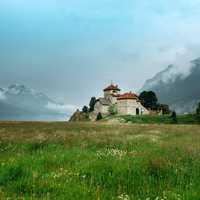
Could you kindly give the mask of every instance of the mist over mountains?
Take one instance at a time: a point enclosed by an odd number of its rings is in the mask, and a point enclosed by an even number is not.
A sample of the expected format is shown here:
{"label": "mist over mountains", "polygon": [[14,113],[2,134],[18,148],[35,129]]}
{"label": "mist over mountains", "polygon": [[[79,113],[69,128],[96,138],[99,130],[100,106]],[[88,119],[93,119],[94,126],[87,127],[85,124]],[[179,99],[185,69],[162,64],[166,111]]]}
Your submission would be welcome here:
{"label": "mist over mountains", "polygon": [[[188,67],[183,70],[175,65],[170,65],[165,69],[157,74],[152,78],[146,81],[140,92],[146,90],[150,90],[155,91],[159,99],[159,103],[168,104],[172,110],[175,110],[179,113],[191,113],[195,111],[197,103],[200,101],[200,57],[188,63]],[[0,87],[0,120],[63,120],[68,118],[75,110],[76,106],[59,103],[53,100],[43,93],[39,92],[24,85],[17,84],[13,84],[6,88]]]}
{"label": "mist over mountains", "polygon": [[[179,113],[191,113],[195,111],[196,107],[198,101],[200,101],[200,58],[199,58],[192,61],[188,64],[188,68],[187,73],[180,71],[182,70],[178,70],[178,67],[174,65],[170,65],[164,70],[156,74],[153,78],[146,81],[144,85],[140,91],[149,90],[156,92],[160,102],[164,103],[169,104],[171,109],[175,110]],[[180,65],[179,68],[180,69]]]}
{"label": "mist over mountains", "polygon": [[33,89],[29,88],[24,85],[16,84],[12,84],[14,85],[11,85],[7,88],[0,88],[0,120],[58,120],[67,119],[68,115],[70,115],[74,108],[73,106],[61,104],[51,99],[46,95]]}

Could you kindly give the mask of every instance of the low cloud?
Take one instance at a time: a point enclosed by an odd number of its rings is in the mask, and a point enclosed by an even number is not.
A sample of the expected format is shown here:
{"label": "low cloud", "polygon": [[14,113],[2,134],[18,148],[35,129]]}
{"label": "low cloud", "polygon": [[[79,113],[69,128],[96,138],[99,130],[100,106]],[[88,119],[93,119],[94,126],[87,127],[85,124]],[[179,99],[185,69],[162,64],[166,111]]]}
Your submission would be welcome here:
{"label": "low cloud", "polygon": [[59,104],[48,102],[47,106],[46,107],[50,110],[55,111],[62,114],[69,113],[70,113],[74,112],[77,107],[75,105]]}
{"label": "low cloud", "polygon": [[4,93],[0,91],[0,100],[5,100],[6,98],[5,94]]}
{"label": "low cloud", "polygon": [[173,47],[175,48],[171,48],[166,51],[162,52],[159,55],[161,60],[162,58],[164,62],[167,62],[167,58],[169,64],[173,64],[174,66],[171,71],[171,75],[178,75],[176,74],[182,75],[183,78],[188,77],[186,76],[190,75],[191,65],[191,60],[196,58],[197,57],[193,57],[193,52],[185,47]]}

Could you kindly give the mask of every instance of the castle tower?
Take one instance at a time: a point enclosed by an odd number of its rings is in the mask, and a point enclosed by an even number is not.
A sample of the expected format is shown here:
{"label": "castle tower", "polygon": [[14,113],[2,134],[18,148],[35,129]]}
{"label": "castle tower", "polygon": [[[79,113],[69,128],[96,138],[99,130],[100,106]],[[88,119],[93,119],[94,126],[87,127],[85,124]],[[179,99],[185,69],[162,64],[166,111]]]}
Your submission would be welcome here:
{"label": "castle tower", "polygon": [[121,90],[119,89],[118,85],[114,85],[112,84],[110,85],[103,90],[104,92],[104,98],[109,100],[113,103],[116,103],[117,99],[117,97],[121,94],[119,94]]}

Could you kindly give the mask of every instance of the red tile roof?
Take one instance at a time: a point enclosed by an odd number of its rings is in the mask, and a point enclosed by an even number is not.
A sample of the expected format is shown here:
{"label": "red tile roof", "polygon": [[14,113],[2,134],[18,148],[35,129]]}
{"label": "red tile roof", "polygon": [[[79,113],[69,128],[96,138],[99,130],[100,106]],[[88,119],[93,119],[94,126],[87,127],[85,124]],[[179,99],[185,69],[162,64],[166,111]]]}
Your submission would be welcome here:
{"label": "red tile roof", "polygon": [[131,92],[127,93],[125,93],[121,95],[117,98],[117,100],[121,100],[132,99],[138,99],[138,96],[135,94]]}
{"label": "red tile roof", "polygon": [[120,94],[112,94],[112,97],[120,97]]}
{"label": "red tile roof", "polygon": [[111,84],[111,85],[105,88],[104,91],[108,91],[112,90],[116,91],[120,91],[120,88],[119,90],[118,85],[115,85]]}

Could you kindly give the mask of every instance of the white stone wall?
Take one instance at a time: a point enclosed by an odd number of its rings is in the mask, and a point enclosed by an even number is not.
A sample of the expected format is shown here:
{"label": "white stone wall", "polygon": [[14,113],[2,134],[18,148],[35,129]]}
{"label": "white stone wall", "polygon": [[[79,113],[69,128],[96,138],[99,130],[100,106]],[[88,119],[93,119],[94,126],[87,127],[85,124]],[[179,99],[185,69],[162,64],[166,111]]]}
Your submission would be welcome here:
{"label": "white stone wall", "polygon": [[102,105],[100,102],[97,102],[94,107],[94,111],[95,113],[99,113],[100,112],[102,114],[108,114],[109,113],[108,108],[109,110],[109,106]]}
{"label": "white stone wall", "polygon": [[110,96],[110,100],[112,104],[116,104],[117,102],[117,97]]}
{"label": "white stone wall", "polygon": [[117,102],[117,106],[118,114],[125,115],[136,115],[137,110],[138,108],[139,115],[144,115],[149,114],[148,110],[142,106],[140,102],[139,102],[135,99],[125,99],[123,100],[118,100]]}

